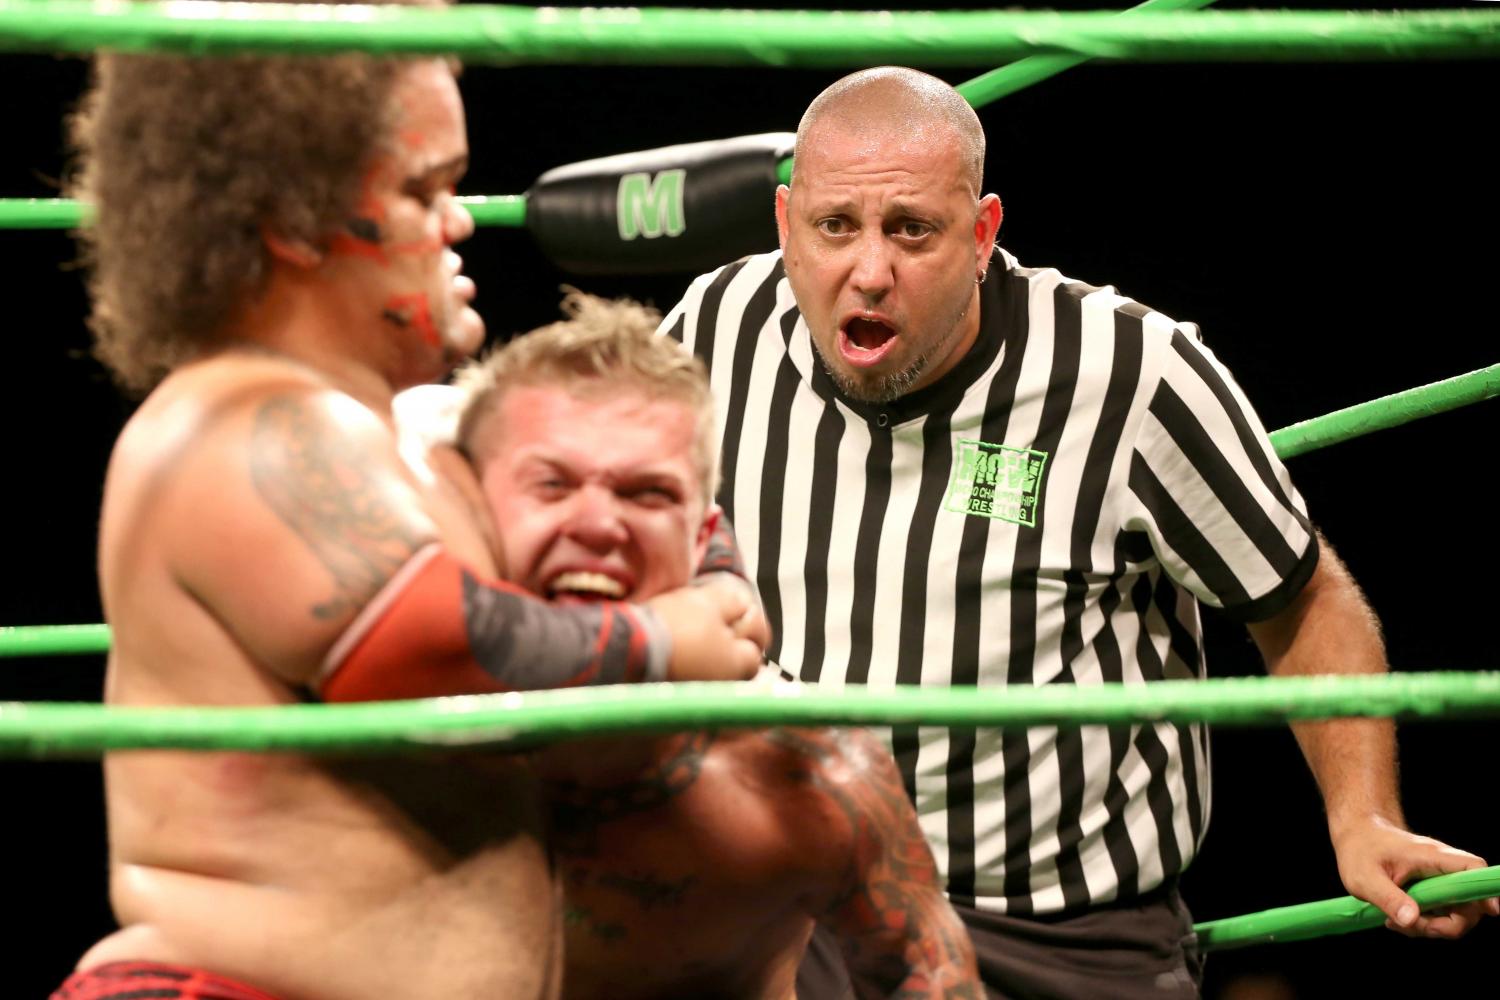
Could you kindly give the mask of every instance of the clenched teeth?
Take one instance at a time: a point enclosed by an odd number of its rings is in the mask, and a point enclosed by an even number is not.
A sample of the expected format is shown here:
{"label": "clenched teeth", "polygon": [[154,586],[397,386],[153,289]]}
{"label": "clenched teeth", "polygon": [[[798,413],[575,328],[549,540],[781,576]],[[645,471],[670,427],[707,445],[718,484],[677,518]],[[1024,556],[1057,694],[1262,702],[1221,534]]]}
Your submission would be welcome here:
{"label": "clenched teeth", "polygon": [[560,574],[551,581],[548,590],[554,596],[563,593],[582,593],[595,594],[614,599],[622,598],[626,590],[621,583],[604,574],[582,571],[568,571]]}

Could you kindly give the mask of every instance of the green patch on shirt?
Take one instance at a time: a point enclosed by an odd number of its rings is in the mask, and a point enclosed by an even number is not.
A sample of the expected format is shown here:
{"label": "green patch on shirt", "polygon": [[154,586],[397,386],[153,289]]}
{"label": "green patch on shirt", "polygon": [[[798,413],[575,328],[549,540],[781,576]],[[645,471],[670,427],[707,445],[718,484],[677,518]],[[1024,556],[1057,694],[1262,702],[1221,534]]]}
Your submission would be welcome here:
{"label": "green patch on shirt", "polygon": [[960,438],[944,505],[947,510],[1035,527],[1043,474],[1048,455],[1044,452]]}

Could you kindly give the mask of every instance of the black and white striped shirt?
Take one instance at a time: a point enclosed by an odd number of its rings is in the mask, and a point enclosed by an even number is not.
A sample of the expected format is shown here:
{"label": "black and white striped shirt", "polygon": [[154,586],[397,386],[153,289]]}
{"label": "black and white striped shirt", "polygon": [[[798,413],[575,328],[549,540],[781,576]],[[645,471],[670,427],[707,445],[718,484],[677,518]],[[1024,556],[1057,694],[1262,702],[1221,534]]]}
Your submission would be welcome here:
{"label": "black and white striped shirt", "polygon": [[[769,655],[794,677],[831,686],[1134,683],[1205,675],[1197,600],[1253,621],[1283,609],[1311,575],[1318,549],[1301,501],[1246,399],[1188,324],[1179,324],[1114,292],[1068,280],[1053,269],[1027,269],[999,249],[981,291],[981,332],[974,348],[940,381],[887,405],[864,404],[842,397],[818,362],[777,253],[747,258],[698,279],[662,326],[709,364],[723,436],[723,506],[733,521],[777,636]],[[1182,869],[1198,848],[1209,814],[1208,745],[1199,725],[1154,725],[1062,731],[895,727],[889,737],[953,900],[1013,914],[1070,910],[1147,891]]]}

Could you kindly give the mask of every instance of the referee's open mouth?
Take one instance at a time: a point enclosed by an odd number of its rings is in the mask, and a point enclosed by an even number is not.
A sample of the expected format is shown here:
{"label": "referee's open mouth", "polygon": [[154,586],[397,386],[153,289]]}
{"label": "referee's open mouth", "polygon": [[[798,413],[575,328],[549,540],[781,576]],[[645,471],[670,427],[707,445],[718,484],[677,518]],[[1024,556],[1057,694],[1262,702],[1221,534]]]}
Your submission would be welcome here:
{"label": "referee's open mouth", "polygon": [[844,317],[839,329],[838,344],[839,353],[846,362],[857,367],[865,367],[877,364],[893,347],[898,337],[897,331],[887,318],[876,314],[861,313]]}

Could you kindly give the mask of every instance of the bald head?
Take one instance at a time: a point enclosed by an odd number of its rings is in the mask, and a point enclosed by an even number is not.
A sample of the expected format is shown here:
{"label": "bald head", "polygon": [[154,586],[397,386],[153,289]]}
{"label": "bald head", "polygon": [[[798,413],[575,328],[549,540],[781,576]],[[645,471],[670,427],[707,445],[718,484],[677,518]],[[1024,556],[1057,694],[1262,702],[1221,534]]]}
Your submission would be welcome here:
{"label": "bald head", "polygon": [[939,142],[954,142],[958,146],[962,168],[976,198],[981,190],[986,141],[979,119],[967,101],[951,85],[931,75],[905,67],[879,67],[854,73],[835,82],[815,98],[801,118],[797,133],[793,180],[795,184],[796,162],[801,161],[811,134],[830,127],[846,134],[875,136],[893,134]]}

